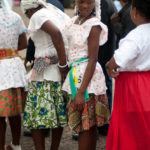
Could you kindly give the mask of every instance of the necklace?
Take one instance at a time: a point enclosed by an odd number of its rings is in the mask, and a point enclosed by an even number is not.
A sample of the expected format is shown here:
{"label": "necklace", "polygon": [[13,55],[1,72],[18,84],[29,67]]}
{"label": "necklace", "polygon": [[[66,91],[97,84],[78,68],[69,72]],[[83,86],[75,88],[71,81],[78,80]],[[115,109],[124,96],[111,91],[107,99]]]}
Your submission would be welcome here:
{"label": "necklace", "polygon": [[84,20],[89,16],[91,15],[91,13],[86,16],[80,19],[79,20],[80,15],[78,18],[78,22],[80,26]]}

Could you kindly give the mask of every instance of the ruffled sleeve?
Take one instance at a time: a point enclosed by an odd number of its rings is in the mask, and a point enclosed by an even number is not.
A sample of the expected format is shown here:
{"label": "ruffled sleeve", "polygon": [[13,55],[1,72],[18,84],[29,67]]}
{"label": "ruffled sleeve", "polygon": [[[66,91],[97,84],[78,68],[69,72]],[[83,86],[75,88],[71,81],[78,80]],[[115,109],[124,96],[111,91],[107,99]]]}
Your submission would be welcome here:
{"label": "ruffled sleeve", "polygon": [[94,18],[89,19],[84,25],[86,29],[86,31],[87,37],[88,37],[93,26],[100,26],[102,30],[100,36],[99,45],[102,45],[106,43],[107,42],[108,34],[108,29],[106,25],[101,22],[100,22],[98,18],[94,17]]}

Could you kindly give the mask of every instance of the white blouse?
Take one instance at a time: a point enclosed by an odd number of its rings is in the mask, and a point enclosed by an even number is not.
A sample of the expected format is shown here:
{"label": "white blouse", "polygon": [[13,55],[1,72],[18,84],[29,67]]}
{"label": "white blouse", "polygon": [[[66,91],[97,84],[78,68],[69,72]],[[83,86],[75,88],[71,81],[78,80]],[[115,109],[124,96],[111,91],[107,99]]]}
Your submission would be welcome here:
{"label": "white blouse", "polygon": [[128,34],[125,38],[120,41],[119,45],[119,49],[116,50],[114,56],[116,63],[121,67],[117,70],[122,71],[146,71],[150,70],[150,23],[146,23],[148,24],[143,24],[138,26]]}
{"label": "white blouse", "polygon": [[[47,9],[48,8],[42,8],[34,14],[33,15],[30,20],[28,30],[33,41],[34,41],[35,47],[35,58],[43,57],[48,56],[57,56],[57,52],[54,46],[51,38],[50,35],[43,31],[41,28],[44,23],[49,20],[50,21],[57,27],[58,27],[60,31],[61,31],[64,24],[70,19],[67,15],[63,14],[61,15],[56,13],[55,11]],[[38,75],[33,79],[36,81],[50,80],[51,81],[60,81],[61,79],[60,73],[58,68],[57,64],[53,64],[55,65],[51,65],[46,69],[45,69],[43,74],[42,75]]]}
{"label": "white blouse", "polygon": [[[79,59],[83,58],[88,57],[88,38],[90,34],[92,27],[96,26],[100,26],[102,29],[100,36],[99,43],[99,45],[103,45],[107,40],[108,31],[107,28],[98,18],[94,17],[87,20],[82,24],[80,25],[74,23],[78,16],[76,16],[72,18],[72,19],[65,27],[63,31],[64,31],[64,35],[65,37],[68,41],[68,57],[69,63],[71,63]],[[88,93],[92,93],[96,95],[106,94],[106,89],[105,78],[101,67],[99,63],[97,61],[95,71],[91,80],[89,84],[87,89]],[[88,61],[87,61],[77,64],[76,65],[76,71],[75,73],[77,77],[77,83],[75,84],[76,88],[79,88],[81,85],[83,78],[88,62]],[[69,74],[68,74],[65,81],[64,82],[63,86],[63,90],[71,94],[69,78]]]}
{"label": "white blouse", "polygon": [[[18,39],[20,35],[26,31],[25,25],[24,24],[20,16],[14,12],[13,11],[9,11],[7,12],[1,8],[0,9],[0,52],[2,48],[3,49],[17,49],[18,47]],[[0,91],[5,90],[10,88],[14,88],[23,87],[27,86],[27,83],[25,79],[26,71],[24,65],[22,61],[19,57],[14,57],[16,58],[4,59],[0,60]]]}

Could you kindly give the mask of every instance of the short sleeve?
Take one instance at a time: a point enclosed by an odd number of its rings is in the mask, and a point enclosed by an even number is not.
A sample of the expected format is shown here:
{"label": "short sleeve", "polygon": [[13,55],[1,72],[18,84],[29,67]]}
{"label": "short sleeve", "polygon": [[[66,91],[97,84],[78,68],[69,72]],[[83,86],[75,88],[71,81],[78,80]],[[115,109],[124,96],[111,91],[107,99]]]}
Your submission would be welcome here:
{"label": "short sleeve", "polygon": [[126,37],[120,41],[119,45],[119,49],[116,50],[114,54],[114,58],[116,62],[116,64],[120,66],[122,68],[128,67],[128,63],[129,64],[131,60],[136,59],[136,58],[140,52],[140,49],[136,41],[134,40],[136,40],[134,35],[131,34],[133,33],[129,34]]}
{"label": "short sleeve", "polygon": [[93,26],[100,26],[102,30],[100,36],[99,45],[102,45],[106,43],[107,42],[108,34],[108,29],[106,25],[101,22],[100,22],[98,18],[95,17],[90,19],[87,21],[87,31],[88,37]]}
{"label": "short sleeve", "polygon": [[40,29],[45,22],[49,20],[48,16],[46,15],[45,15],[44,11],[40,11],[36,13],[31,17],[29,24],[28,31],[30,32],[34,32]]}

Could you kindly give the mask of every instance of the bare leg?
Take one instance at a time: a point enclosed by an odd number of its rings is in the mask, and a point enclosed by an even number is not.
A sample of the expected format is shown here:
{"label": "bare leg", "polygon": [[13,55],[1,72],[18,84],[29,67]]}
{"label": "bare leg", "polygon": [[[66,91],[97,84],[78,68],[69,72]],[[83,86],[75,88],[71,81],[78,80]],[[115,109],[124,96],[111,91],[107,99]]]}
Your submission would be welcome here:
{"label": "bare leg", "polygon": [[92,131],[91,136],[92,141],[91,144],[91,150],[96,150],[97,136],[98,136],[97,133],[97,127],[95,126],[91,128],[91,133]]}
{"label": "bare leg", "polygon": [[63,128],[61,127],[53,129],[52,130],[52,142],[50,150],[58,150],[60,144],[61,136],[62,138]]}
{"label": "bare leg", "polygon": [[4,150],[5,140],[6,126],[6,124],[5,117],[0,117],[0,150]]}
{"label": "bare leg", "polygon": [[7,118],[9,119],[10,129],[11,127],[12,139],[12,144],[16,145],[20,145],[21,130],[21,116],[19,115],[17,116]]}
{"label": "bare leg", "polygon": [[79,133],[79,150],[96,150],[96,138],[97,140],[96,133],[97,135],[96,131],[96,127],[92,127],[89,131],[86,131]]}
{"label": "bare leg", "polygon": [[45,150],[45,138],[44,131],[41,129],[33,129],[31,130],[32,134],[32,137],[34,142],[35,148],[37,150]]}

